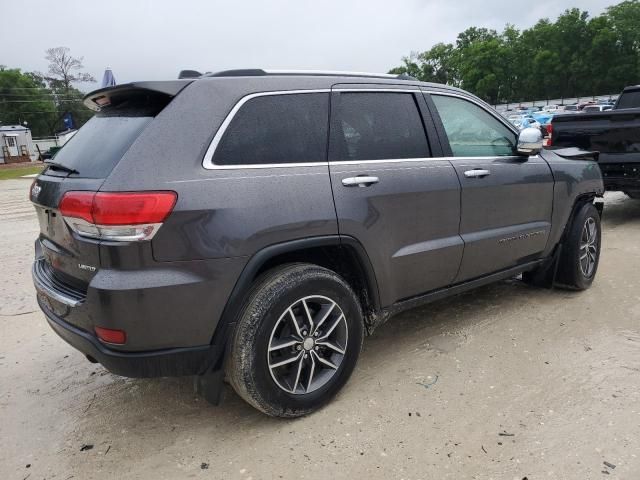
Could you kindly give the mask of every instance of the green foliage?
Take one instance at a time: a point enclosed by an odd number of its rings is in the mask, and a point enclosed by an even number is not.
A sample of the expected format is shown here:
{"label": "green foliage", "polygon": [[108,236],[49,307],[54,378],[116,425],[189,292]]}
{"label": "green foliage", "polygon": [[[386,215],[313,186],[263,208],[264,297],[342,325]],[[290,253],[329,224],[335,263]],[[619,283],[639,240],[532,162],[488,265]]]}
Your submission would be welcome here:
{"label": "green foliage", "polygon": [[455,45],[440,43],[423,52],[416,52],[402,59],[402,65],[393,69],[390,73],[406,73],[421,80],[448,84],[469,90],[490,103],[513,102],[538,99],[587,96],[620,92],[625,85],[640,84],[640,0],[626,0],[607,9],[605,13],[593,18],[579,8],[568,9],[553,22],[548,19],[541,19],[533,27],[520,31],[508,24],[502,33],[484,28],[471,27],[458,35]]}
{"label": "green foliage", "polygon": [[49,70],[47,75],[36,72],[22,72],[18,69],[9,69],[0,64],[0,123],[6,125],[27,123],[34,138],[52,136],[57,132],[65,129],[63,118],[67,112],[71,113],[78,129],[91,117],[93,112],[85,107],[82,102],[84,94],[72,85],[73,82],[95,81],[89,74],[81,72],[83,60],[72,57],[67,47],[58,47],[46,51],[46,57],[50,62]]}
{"label": "green foliage", "polygon": [[51,127],[57,112],[56,105],[50,91],[33,74],[23,73],[18,69],[7,69],[0,67],[0,122],[5,125],[12,124],[22,124],[26,121],[34,136],[44,136],[51,133]]}

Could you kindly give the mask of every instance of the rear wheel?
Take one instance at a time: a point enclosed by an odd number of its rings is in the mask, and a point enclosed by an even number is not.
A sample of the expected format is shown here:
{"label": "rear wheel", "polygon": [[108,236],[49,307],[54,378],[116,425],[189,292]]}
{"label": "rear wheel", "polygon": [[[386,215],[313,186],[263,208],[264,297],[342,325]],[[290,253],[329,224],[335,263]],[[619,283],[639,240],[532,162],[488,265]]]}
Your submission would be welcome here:
{"label": "rear wheel", "polygon": [[582,290],[589,288],[594,280],[598,267],[601,245],[601,228],[600,215],[593,204],[587,203],[580,208],[568,230],[559,261],[557,279],[560,285],[571,289]]}
{"label": "rear wheel", "polygon": [[348,284],[334,272],[318,266],[306,264],[295,264],[274,269],[260,278],[250,293],[233,335],[230,356],[227,366],[227,375],[232,386],[241,397],[254,407],[271,416],[294,417],[313,412],[329,401],[347,381],[355,366],[361,349],[364,329],[361,308],[356,296]]}

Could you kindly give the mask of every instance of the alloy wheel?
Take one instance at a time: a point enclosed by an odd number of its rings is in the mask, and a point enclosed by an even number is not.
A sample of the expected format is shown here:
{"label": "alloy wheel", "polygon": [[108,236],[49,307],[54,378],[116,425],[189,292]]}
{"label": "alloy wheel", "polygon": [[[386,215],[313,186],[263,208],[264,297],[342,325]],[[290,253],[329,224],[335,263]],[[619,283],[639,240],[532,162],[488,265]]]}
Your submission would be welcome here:
{"label": "alloy wheel", "polygon": [[593,275],[597,260],[597,227],[596,220],[592,217],[588,217],[584,224],[581,236],[579,253],[580,253],[579,261],[582,274],[587,278],[589,278]]}
{"label": "alloy wheel", "polygon": [[324,296],[315,295],[302,298],[291,304],[281,315],[272,330],[268,346],[267,361],[271,376],[279,388],[291,394],[307,394],[319,389],[332,379],[338,370],[345,356],[348,340],[348,325],[343,311],[336,302]]}

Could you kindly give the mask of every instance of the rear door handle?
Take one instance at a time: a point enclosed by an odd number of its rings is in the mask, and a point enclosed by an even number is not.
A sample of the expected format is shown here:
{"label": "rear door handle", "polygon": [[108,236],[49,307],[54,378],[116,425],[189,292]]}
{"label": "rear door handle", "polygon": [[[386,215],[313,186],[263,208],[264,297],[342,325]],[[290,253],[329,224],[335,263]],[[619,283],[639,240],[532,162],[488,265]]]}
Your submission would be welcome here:
{"label": "rear door handle", "polygon": [[348,187],[358,186],[359,187],[366,187],[370,186],[379,182],[379,178],[374,176],[369,176],[363,175],[361,176],[351,177],[342,179],[343,186]]}
{"label": "rear door handle", "polygon": [[484,177],[490,175],[490,171],[486,169],[472,169],[474,170],[469,170],[464,172],[465,177],[470,178],[479,178]]}

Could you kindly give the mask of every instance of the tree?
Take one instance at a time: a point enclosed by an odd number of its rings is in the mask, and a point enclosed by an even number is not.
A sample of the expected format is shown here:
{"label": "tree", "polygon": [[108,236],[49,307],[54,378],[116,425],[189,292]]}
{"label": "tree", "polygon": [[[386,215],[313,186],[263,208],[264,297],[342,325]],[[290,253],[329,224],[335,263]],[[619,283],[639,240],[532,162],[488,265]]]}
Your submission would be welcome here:
{"label": "tree", "polygon": [[47,49],[45,58],[49,61],[48,74],[47,80],[58,87],[62,89],[64,93],[68,93],[72,87],[72,83],[87,82],[96,82],[95,78],[88,73],[80,71],[84,68],[83,63],[83,57],[78,58],[71,56],[69,47],[56,47]]}
{"label": "tree", "polygon": [[35,75],[28,73],[23,73],[18,69],[6,69],[0,65],[0,124],[22,124],[26,122],[35,137],[49,135],[57,114],[56,107],[51,91],[47,89],[43,83],[38,81]]}
{"label": "tree", "polygon": [[640,0],[626,0],[609,8],[602,14],[590,19],[588,12],[575,8],[566,10],[554,21],[544,18],[530,28],[520,31],[508,24],[501,34],[488,28],[471,27],[458,34],[455,45],[438,43],[424,52],[415,52],[403,59],[403,65],[391,71],[399,73],[407,73],[421,80],[438,82],[462,87],[492,103],[587,96],[619,92],[625,85],[640,84]]}

